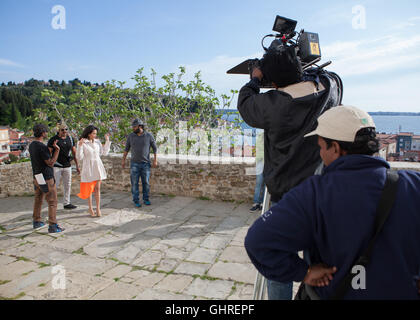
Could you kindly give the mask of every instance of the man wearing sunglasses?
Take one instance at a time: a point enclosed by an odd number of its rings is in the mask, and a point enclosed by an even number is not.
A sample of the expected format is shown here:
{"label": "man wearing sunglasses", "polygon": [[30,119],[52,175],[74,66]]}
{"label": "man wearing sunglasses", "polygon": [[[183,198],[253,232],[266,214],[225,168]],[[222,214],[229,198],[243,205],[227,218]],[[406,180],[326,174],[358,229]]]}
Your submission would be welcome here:
{"label": "man wearing sunglasses", "polygon": [[59,186],[61,181],[63,182],[64,196],[64,209],[74,209],[78,207],[70,203],[71,187],[71,180],[72,176],[71,169],[71,160],[74,159],[76,166],[77,171],[80,175],[80,171],[76,156],[76,149],[74,140],[68,133],[68,129],[67,125],[62,123],[58,127],[58,131],[56,135],[51,138],[48,142],[48,147],[52,153],[54,141],[57,141],[57,145],[61,148],[57,160],[54,165],[54,175],[56,182],[57,190]]}

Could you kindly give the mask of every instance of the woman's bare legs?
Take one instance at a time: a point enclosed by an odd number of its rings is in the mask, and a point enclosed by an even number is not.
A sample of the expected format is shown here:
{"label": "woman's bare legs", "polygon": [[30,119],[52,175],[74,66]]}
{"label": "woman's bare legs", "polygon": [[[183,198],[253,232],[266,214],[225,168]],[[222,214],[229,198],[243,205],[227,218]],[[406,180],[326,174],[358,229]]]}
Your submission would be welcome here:
{"label": "woman's bare legs", "polygon": [[89,212],[92,217],[95,217],[95,213],[92,206],[92,195],[90,195],[88,199],[89,211]]}
{"label": "woman's bare legs", "polygon": [[96,214],[99,218],[101,216],[100,203],[100,199],[101,197],[100,192],[101,182],[100,180],[96,183],[94,191],[95,195],[96,205]]}

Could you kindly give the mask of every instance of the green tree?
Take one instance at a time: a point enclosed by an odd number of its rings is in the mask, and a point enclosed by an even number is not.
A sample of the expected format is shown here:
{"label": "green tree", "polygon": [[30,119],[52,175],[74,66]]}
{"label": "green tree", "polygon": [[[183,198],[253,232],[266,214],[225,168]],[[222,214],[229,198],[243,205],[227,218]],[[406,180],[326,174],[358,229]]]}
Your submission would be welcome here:
{"label": "green tree", "polygon": [[[45,102],[45,106],[40,106],[35,109],[31,122],[42,122],[51,127],[55,127],[58,121],[64,121],[69,127],[73,136],[78,137],[87,125],[94,124],[99,128],[99,136],[101,137],[108,131],[111,135],[111,141],[122,149],[126,137],[131,131],[131,121],[135,118],[140,118],[147,123],[147,130],[151,131],[155,136],[160,129],[176,129],[180,121],[185,121],[188,129],[197,128],[208,129],[216,126],[222,122],[220,112],[216,112],[216,108],[228,109],[236,92],[232,90],[230,96],[224,95],[217,97],[215,91],[201,80],[200,72],[195,74],[193,80],[187,82],[183,80],[186,72],[184,67],[180,67],[178,74],[172,73],[162,76],[163,84],[158,87],[156,79],[157,73],[152,69],[149,77],[145,75],[142,68],[138,70],[133,78],[135,82],[134,88],[124,88],[125,82],[113,80],[102,85],[93,87],[82,83],[77,79],[70,81],[73,87],[73,92],[69,95],[49,88],[42,91],[42,98]],[[188,144],[195,143],[192,139]]]}

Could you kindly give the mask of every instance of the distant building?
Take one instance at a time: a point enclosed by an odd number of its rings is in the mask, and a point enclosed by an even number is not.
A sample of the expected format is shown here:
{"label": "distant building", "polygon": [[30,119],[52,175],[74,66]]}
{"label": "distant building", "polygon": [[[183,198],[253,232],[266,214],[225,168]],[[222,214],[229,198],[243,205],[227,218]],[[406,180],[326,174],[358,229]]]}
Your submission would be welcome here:
{"label": "distant building", "polygon": [[0,153],[8,153],[10,152],[9,141],[9,128],[7,127],[0,126]]}
{"label": "distant building", "polygon": [[393,157],[394,157],[397,152],[397,135],[393,134],[377,134],[377,137],[379,141],[380,145],[379,156],[388,161]]}
{"label": "distant building", "polygon": [[24,132],[17,129],[10,129],[9,127],[9,139],[11,144],[14,143],[23,142],[24,140]]}
{"label": "distant building", "polygon": [[420,135],[416,135],[412,137],[412,141],[411,150],[414,151],[420,151]]}
{"label": "distant building", "polygon": [[412,139],[414,135],[413,133],[408,133],[402,132],[397,135],[397,147],[396,152],[401,154],[401,156],[404,151],[408,151],[411,150],[412,144]]}

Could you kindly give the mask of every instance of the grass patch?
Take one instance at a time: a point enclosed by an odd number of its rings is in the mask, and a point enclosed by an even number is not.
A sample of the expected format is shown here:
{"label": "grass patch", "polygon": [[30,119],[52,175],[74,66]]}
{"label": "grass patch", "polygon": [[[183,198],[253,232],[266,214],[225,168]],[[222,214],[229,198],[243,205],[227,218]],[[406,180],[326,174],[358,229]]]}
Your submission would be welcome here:
{"label": "grass patch", "polygon": [[39,287],[44,287],[47,285],[44,283],[42,283],[37,286]]}
{"label": "grass patch", "polygon": [[12,299],[15,300],[25,296],[27,294],[24,292],[19,293],[17,296],[16,296]]}
{"label": "grass patch", "polygon": [[22,276],[25,276],[35,271],[33,270],[30,271],[22,274]]}
{"label": "grass patch", "polygon": [[103,275],[101,274],[95,274],[96,277],[101,277]]}
{"label": "grass patch", "polygon": [[51,266],[51,264],[42,263],[38,263],[39,267],[39,268],[43,268]]}
{"label": "grass patch", "polygon": [[130,265],[124,262],[122,262],[115,258],[109,258],[109,260],[113,261],[118,263],[118,265],[128,265],[126,266]]}
{"label": "grass patch", "polygon": [[196,274],[192,275],[192,276],[194,279],[199,278],[202,280],[207,280],[211,281],[220,280],[220,278],[211,277],[206,275],[201,275],[203,276]]}
{"label": "grass patch", "polygon": [[174,194],[168,194],[167,196],[171,198],[173,198],[177,196]]}
{"label": "grass patch", "polygon": [[72,254],[75,254],[88,255],[84,252],[83,247],[79,248],[79,249],[72,252]]}
{"label": "grass patch", "polygon": [[0,227],[0,231],[5,232],[7,231],[6,228],[4,228],[1,224]]}
{"label": "grass patch", "polygon": [[116,282],[117,282],[121,279],[119,278],[114,278],[113,280]]}
{"label": "grass patch", "polygon": [[140,267],[138,266],[132,266],[132,268],[131,272],[136,271],[144,270]]}
{"label": "grass patch", "polygon": [[20,261],[31,262],[31,260],[27,258],[23,257],[17,257],[17,261]]}
{"label": "grass patch", "polygon": [[26,295],[25,292],[22,292],[20,293],[16,296],[12,298],[8,298],[0,296],[0,300],[16,300]]}
{"label": "grass patch", "polygon": [[0,280],[0,285],[3,285],[8,283],[12,281],[10,280]]}
{"label": "grass patch", "polygon": [[207,197],[203,196],[199,197],[197,199],[206,201],[210,201],[211,199]]}

